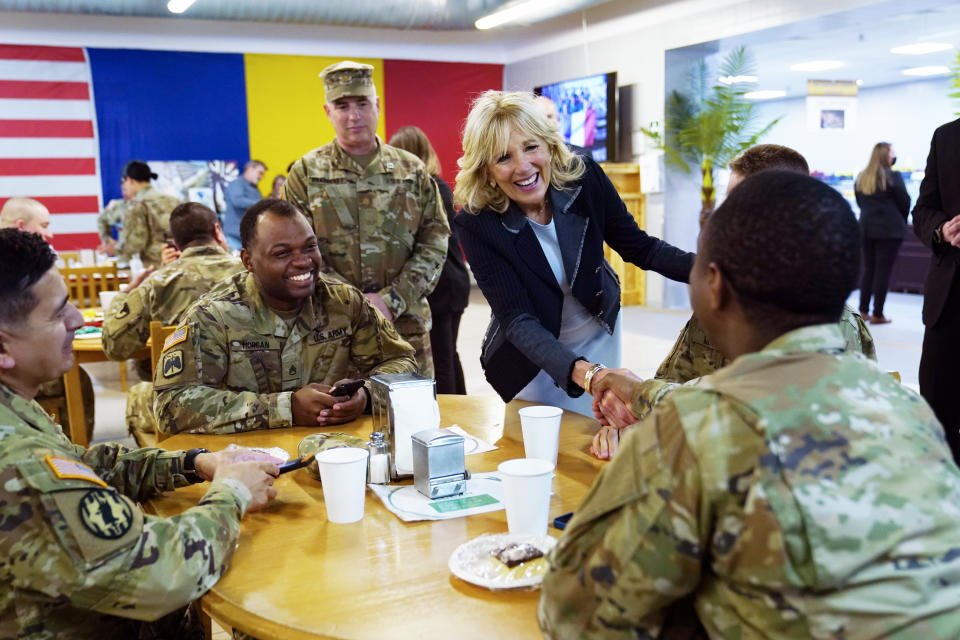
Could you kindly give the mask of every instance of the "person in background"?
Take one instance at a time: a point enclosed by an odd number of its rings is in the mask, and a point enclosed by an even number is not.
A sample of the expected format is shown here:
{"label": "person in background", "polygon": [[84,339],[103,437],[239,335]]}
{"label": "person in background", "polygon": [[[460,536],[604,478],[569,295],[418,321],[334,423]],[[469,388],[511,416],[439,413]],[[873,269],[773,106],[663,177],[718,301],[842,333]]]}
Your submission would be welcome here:
{"label": "person in background", "polygon": [[357,419],[367,404],[368,395],[363,387],[348,397],[328,394],[335,384],[380,373],[416,372],[412,347],[401,339],[393,327],[356,288],[320,274],[321,257],[309,221],[296,206],[283,200],[265,199],[249,208],[241,221],[242,259],[245,269],[219,284],[192,306],[165,344],[154,378],[155,408],[159,428],[166,433],[188,432],[223,433],[306,425],[329,426]]}
{"label": "person in background", "polygon": [[[711,340],[733,362],[727,367],[673,392],[624,440],[620,451],[601,471],[549,557],[539,605],[539,624],[548,638],[764,638],[784,640],[819,638],[960,638],[960,552],[960,473],[945,443],[943,429],[924,400],[861,355],[847,351],[837,324],[845,301],[857,284],[860,265],[859,226],[844,196],[818,179],[772,170],[745,179],[705,222],[690,280],[690,303]],[[630,386],[631,382],[615,372],[606,377]]]}
{"label": "person in background", "polygon": [[124,262],[129,262],[138,253],[144,266],[160,267],[162,262],[161,254],[164,246],[164,233],[169,230],[169,214],[180,203],[175,197],[162,193],[150,184],[151,180],[158,178],[157,174],[152,172],[147,164],[136,159],[127,163],[123,170],[121,188],[124,198],[129,201],[123,220],[123,229],[119,240],[113,249],[116,256]]}
{"label": "person in background", "polygon": [[524,399],[592,415],[590,396],[581,397],[592,377],[607,364],[619,367],[621,352],[619,324],[620,294],[618,278],[602,255],[605,241],[626,261],[686,283],[694,256],[645,233],[638,226],[602,169],[592,159],[573,153],[539,109],[532,93],[487,91],[474,102],[465,127],[454,200],[464,208],[455,219],[459,237],[478,284],[491,307],[492,319],[482,345],[481,360],[487,380],[504,400]]}
{"label": "person in background", "polygon": [[913,213],[914,233],[934,254],[925,283],[922,317],[925,328],[919,372],[920,391],[942,422],[955,460],[960,461],[960,399],[955,378],[960,351],[960,287],[957,268],[960,260],[960,119],[938,127],[932,137],[925,173]]}
{"label": "person in background", "polygon": [[[602,379],[607,372],[600,372],[595,381],[595,393],[594,413],[603,426],[594,438],[591,451],[597,457],[608,460],[615,453],[619,439],[624,435],[623,431],[645,416],[664,395],[681,383],[685,383],[711,373],[729,364],[729,360],[709,340],[696,316],[692,315],[682,330],[670,352],[658,368],[653,378],[638,385],[632,397],[619,398],[613,392],[599,393],[603,388]],[[747,177],[767,170],[781,170],[794,172],[801,175],[809,175],[808,163],[802,155],[791,148],[774,144],[761,144],[748,148],[729,163],[730,177],[727,189],[728,195]],[[853,308],[845,304],[838,324],[848,351],[861,353],[873,360],[877,359],[874,341],[864,320]]]}
{"label": "person in background", "polygon": [[54,235],[50,228],[50,215],[47,207],[35,199],[23,197],[12,197],[7,200],[0,209],[0,228],[13,228],[38,235],[45,241],[49,243],[53,239]]}
{"label": "person in background", "polygon": [[272,182],[272,186],[271,191],[269,197],[277,199],[282,199],[283,188],[286,178],[284,174],[279,174],[275,176]]}
{"label": "person in background", "polygon": [[[911,201],[900,173],[892,170],[897,157],[891,143],[881,142],[874,146],[868,165],[855,179],[855,197],[860,210],[860,223],[863,241],[864,269],[860,284],[859,312],[873,324],[885,324],[891,322],[883,313],[891,272],[906,231],[906,220],[910,210]],[[874,306],[872,315],[868,312],[872,295]]]}
{"label": "person in background", "polygon": [[240,222],[245,210],[263,198],[257,186],[267,171],[267,167],[263,162],[256,160],[250,160],[244,166],[242,174],[227,185],[224,195],[226,206],[223,218],[223,227],[231,250],[239,250],[241,246],[239,231]]}
{"label": "person in background", "polygon": [[438,189],[418,157],[381,142],[376,133],[380,107],[373,80],[373,66],[345,61],[330,65],[321,72],[325,98],[324,110],[336,133],[334,141],[309,152],[294,163],[284,187],[284,197],[311,217],[327,275],[357,287],[396,328],[400,335],[414,347],[420,375],[431,378],[434,374],[430,343],[431,314],[426,298],[438,282],[447,251],[450,229],[443,212]]}
{"label": "person in background", "polygon": [[109,255],[115,254],[116,245],[122,229],[123,219],[126,213],[128,202],[125,198],[111,200],[97,218],[97,229],[101,244],[97,248],[98,252]]}
{"label": "person in background", "polygon": [[[0,431],[3,441],[0,451],[0,593],[0,637],[81,639],[94,638],[202,638],[196,615],[185,617],[184,607],[210,589],[223,574],[238,543],[240,522],[246,511],[262,507],[277,494],[272,485],[279,469],[270,457],[240,463],[226,454],[212,454],[204,450],[166,451],[156,448],[132,450],[117,444],[100,444],[85,448],[71,443],[61,430],[33,400],[40,383],[61,376],[72,365],[72,335],[83,323],[79,311],[68,301],[66,286],[55,264],[56,256],[41,236],[7,228],[0,231]],[[144,515],[137,503],[184,485],[211,480],[202,501],[173,519]]]}
{"label": "person in background", "polygon": [[537,105],[541,110],[545,118],[552,123],[555,128],[559,129],[560,121],[556,104],[551,98],[541,95],[536,95],[535,100]]}
{"label": "person in background", "polygon": [[[455,231],[451,228],[451,236],[448,241],[447,257],[435,289],[426,297],[430,307],[432,322],[430,338],[435,374],[437,393],[466,395],[465,379],[457,347],[458,334],[462,315],[469,302],[470,282],[461,247],[457,240]],[[416,126],[407,126],[399,128],[389,141],[390,146],[410,152],[420,159],[438,187],[448,223],[452,223],[455,214],[452,188],[441,178],[439,160],[425,133]]]}
{"label": "person in background", "polygon": [[[145,345],[150,335],[150,322],[159,321],[166,325],[177,325],[189,307],[216,284],[243,270],[243,264],[226,249],[226,241],[216,214],[202,204],[190,202],[178,205],[170,215],[170,224],[174,242],[182,253],[175,261],[155,271],[147,269],[131,281],[126,291],[116,295],[109,309],[104,310],[103,335],[103,350],[109,359],[125,360]],[[132,385],[127,393],[126,423],[132,434],[141,444],[154,434],[156,423],[153,412],[153,380]]]}

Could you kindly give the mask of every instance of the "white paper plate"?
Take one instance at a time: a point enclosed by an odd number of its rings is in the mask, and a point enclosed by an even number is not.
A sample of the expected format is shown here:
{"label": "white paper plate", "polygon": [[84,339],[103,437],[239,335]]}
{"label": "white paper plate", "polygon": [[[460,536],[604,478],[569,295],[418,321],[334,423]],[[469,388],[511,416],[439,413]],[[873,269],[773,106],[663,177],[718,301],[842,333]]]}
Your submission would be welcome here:
{"label": "white paper plate", "polygon": [[[538,587],[547,568],[544,559],[531,561],[509,570],[498,560],[491,556],[491,552],[511,542],[532,544],[546,555],[556,544],[557,540],[550,536],[538,536],[504,533],[498,534],[483,535],[461,544],[451,555],[448,564],[450,571],[457,577],[467,582],[493,590],[527,588]],[[543,566],[541,571],[535,570],[539,566]]]}

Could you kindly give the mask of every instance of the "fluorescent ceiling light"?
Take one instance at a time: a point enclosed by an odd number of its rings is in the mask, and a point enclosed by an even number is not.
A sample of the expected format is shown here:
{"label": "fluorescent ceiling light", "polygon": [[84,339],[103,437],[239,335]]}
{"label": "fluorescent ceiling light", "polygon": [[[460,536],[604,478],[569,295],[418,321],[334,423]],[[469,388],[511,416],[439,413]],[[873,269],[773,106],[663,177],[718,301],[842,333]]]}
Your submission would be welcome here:
{"label": "fluorescent ceiling light", "polygon": [[186,11],[196,0],[170,0],[167,4],[167,8],[171,13],[180,14]]}
{"label": "fluorescent ceiling light", "polygon": [[901,74],[909,76],[931,76],[951,73],[949,67],[940,65],[935,66],[922,66],[903,70]]}
{"label": "fluorescent ceiling light", "polygon": [[510,22],[522,20],[535,14],[543,12],[553,6],[554,0],[526,0],[490,14],[475,21],[475,27],[480,30],[484,30],[494,28]]}
{"label": "fluorescent ceiling light", "polygon": [[844,66],[843,61],[825,60],[817,60],[813,61],[795,64],[790,66],[790,70],[795,71],[824,71],[839,68]]}
{"label": "fluorescent ceiling light", "polygon": [[922,42],[909,45],[900,46],[891,48],[890,52],[895,54],[914,55],[920,55],[953,49],[953,45],[947,43],[929,42]]}
{"label": "fluorescent ceiling light", "polygon": [[756,76],[748,75],[740,75],[736,76],[723,76],[718,78],[718,82],[729,85],[736,83],[755,83],[759,80]]}
{"label": "fluorescent ceiling light", "polygon": [[787,93],[782,90],[758,90],[745,93],[743,97],[753,100],[764,100],[784,97]]}

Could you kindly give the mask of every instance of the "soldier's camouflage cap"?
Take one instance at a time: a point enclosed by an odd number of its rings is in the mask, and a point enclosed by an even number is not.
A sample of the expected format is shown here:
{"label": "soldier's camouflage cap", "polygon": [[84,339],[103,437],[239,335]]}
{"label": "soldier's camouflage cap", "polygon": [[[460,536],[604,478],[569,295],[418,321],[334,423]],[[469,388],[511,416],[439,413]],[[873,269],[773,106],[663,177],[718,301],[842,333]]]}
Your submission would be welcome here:
{"label": "soldier's camouflage cap", "polygon": [[331,103],[341,97],[348,96],[376,96],[376,90],[372,79],[373,66],[366,64],[358,63],[351,61],[343,61],[326,67],[319,75],[324,84],[325,102]]}

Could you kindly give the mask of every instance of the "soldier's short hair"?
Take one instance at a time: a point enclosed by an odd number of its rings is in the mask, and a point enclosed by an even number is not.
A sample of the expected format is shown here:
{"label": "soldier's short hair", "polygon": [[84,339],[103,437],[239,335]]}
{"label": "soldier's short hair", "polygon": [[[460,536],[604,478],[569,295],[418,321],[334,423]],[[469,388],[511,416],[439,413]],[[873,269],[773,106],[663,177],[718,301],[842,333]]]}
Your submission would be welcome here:
{"label": "soldier's short hair", "polygon": [[217,215],[210,209],[201,203],[193,202],[185,202],[174,208],[170,215],[170,229],[175,243],[181,250],[193,243],[210,243],[216,239],[216,225],[220,223]]}
{"label": "soldier's short hair", "polygon": [[860,262],[860,235],[858,223],[847,202],[839,192],[814,178],[787,171],[763,171],[744,180],[709,218],[703,232],[702,259],[715,263],[738,297],[741,305],[753,322],[784,331],[813,324],[838,322],[848,296],[857,285]]}
{"label": "soldier's short hair", "polygon": [[0,326],[14,326],[26,319],[37,305],[38,299],[31,289],[52,267],[56,261],[56,255],[50,246],[40,235],[11,228],[0,229]]}
{"label": "soldier's short hair", "polygon": [[244,173],[251,168],[257,166],[262,167],[266,172],[267,167],[263,161],[252,159],[245,163],[243,169],[243,173]]}
{"label": "soldier's short hair", "polygon": [[731,171],[735,171],[743,177],[747,177],[766,170],[777,170],[790,171],[806,175],[810,173],[808,164],[804,156],[792,148],[775,144],[761,144],[748,148],[730,162],[728,166]]}
{"label": "soldier's short hair", "polygon": [[265,213],[269,213],[282,217],[292,217],[296,215],[304,215],[297,205],[287,201],[275,198],[267,198],[259,201],[246,210],[240,222],[240,238],[242,247],[249,250],[256,237],[256,227],[258,219]]}

